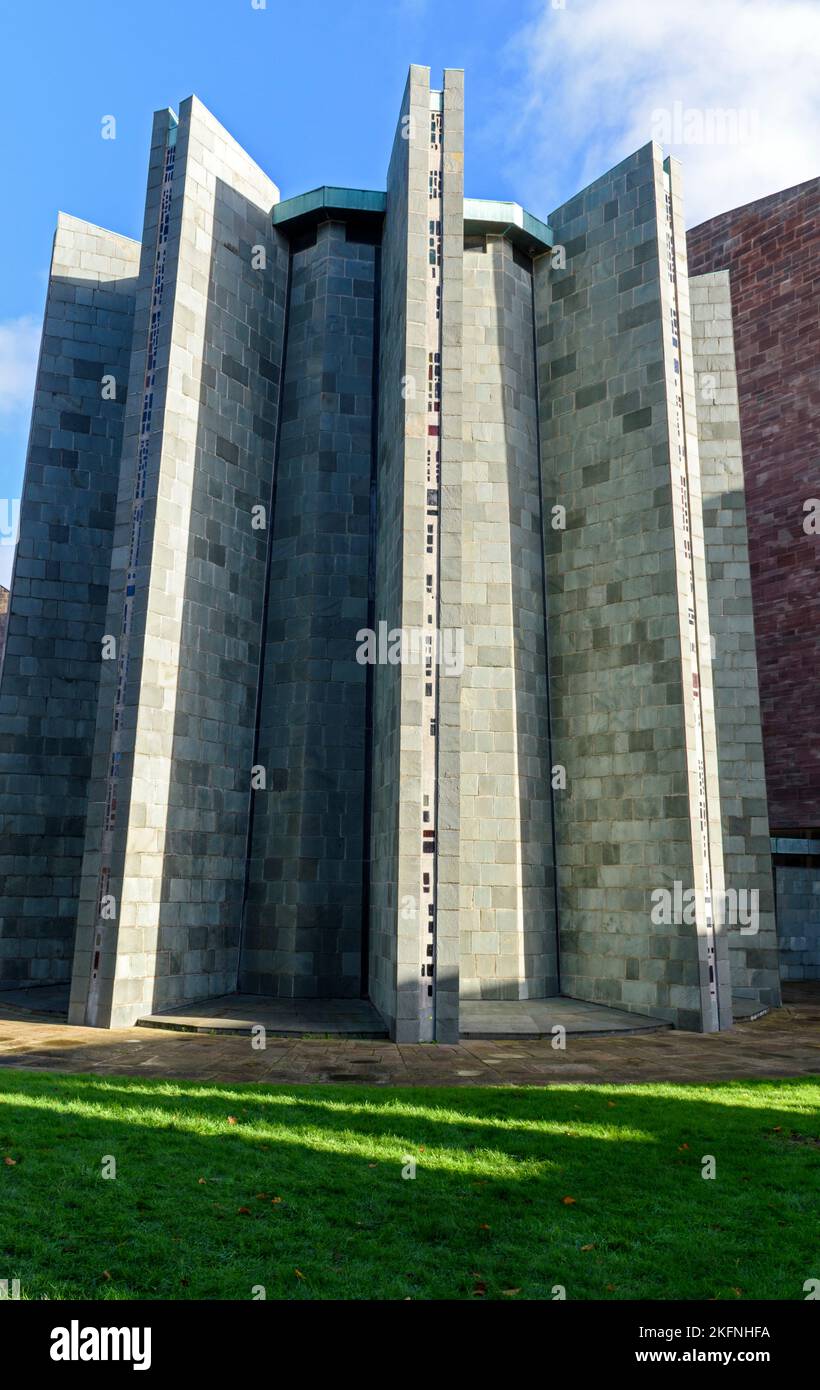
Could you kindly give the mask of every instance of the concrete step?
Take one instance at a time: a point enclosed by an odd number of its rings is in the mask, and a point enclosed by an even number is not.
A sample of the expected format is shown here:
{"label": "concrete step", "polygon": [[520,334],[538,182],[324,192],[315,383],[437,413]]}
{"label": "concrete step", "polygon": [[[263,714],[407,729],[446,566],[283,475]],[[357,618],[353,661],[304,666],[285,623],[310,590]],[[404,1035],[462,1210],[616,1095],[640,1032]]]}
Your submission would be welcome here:
{"label": "concrete step", "polygon": [[388,1032],[379,1014],[368,1001],[352,999],[332,1000],[280,1000],[262,996],[235,994],[157,1012],[137,1020],[138,1027],[199,1033],[250,1035],[254,1027],[263,1026],[268,1036],[291,1037],[313,1036],[358,1039],[386,1039]]}
{"label": "concrete step", "polygon": [[460,1034],[463,1039],[495,1039],[538,1038],[554,1036],[553,1029],[559,1026],[564,1028],[568,1036],[630,1035],[655,1032],[672,1028],[666,1021],[561,996],[545,999],[521,1000],[462,1001],[460,1007]]}

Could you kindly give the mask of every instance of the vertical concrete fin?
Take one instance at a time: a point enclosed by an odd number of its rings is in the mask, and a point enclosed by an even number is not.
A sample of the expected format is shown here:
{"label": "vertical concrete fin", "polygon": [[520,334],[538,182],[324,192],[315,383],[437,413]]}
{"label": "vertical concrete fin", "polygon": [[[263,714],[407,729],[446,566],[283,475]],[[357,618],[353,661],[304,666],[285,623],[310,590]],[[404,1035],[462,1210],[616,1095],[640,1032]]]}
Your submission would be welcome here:
{"label": "vertical concrete fin", "polygon": [[442,101],[441,199],[435,199],[436,183],[428,181],[428,220],[442,220],[441,279],[432,286],[428,333],[436,335],[436,289],[440,283],[439,349],[441,355],[440,472],[438,486],[428,484],[425,458],[425,554],[438,540],[436,635],[438,661],[434,665],[433,695],[436,701],[435,824],[436,832],[434,926],[435,1007],[434,1036],[438,1042],[454,1043],[459,1037],[461,828],[460,823],[461,745],[461,689],[463,650],[462,563],[462,483],[464,450],[462,425],[463,359],[463,245],[464,73],[458,69],[445,69]]}
{"label": "vertical concrete fin", "polygon": [[15,868],[3,878],[0,896],[0,979],[29,984],[68,982],[72,968],[95,712],[100,675],[108,580],[140,247],[137,242],[60,212],[54,239],[20,510],[19,533],[9,604],[8,633],[0,687],[0,812],[5,860]]}
{"label": "vertical concrete fin", "polygon": [[[447,70],[443,92],[430,91],[429,69],[413,65],[409,74],[389,168],[383,245],[376,585],[376,616],[384,634],[402,630],[405,644],[404,659],[380,661],[376,671],[374,711],[373,888],[371,907],[371,996],[399,1040],[454,1039],[458,1028],[457,862],[458,858],[458,676],[443,674],[442,612],[455,619],[459,606],[460,500],[458,486],[461,441],[460,342],[463,211],[463,78],[458,70]],[[438,885],[445,896],[439,919]]]}
{"label": "vertical concrete fin", "polygon": [[421,819],[421,678],[418,669],[398,661],[386,651],[388,635],[421,625],[423,545],[414,533],[407,512],[408,493],[415,504],[415,523],[422,522],[423,502],[419,489],[424,473],[426,426],[426,359],[424,345],[427,254],[427,146],[430,124],[429,68],[410,67],[389,164],[382,252],[375,591],[376,632],[385,649],[378,652],[374,684],[370,934],[370,995],[395,1037],[405,1041],[419,1040],[420,829]]}
{"label": "vertical concrete fin", "polygon": [[764,1006],[779,1005],[780,995],[770,849],[746,519],[745,488],[733,336],[730,276],[726,270],[689,278],[695,393],[704,527],[721,802],[727,928],[733,998]]}
{"label": "vertical concrete fin", "polygon": [[[698,806],[693,779],[695,709],[690,655],[683,648],[689,578],[670,448],[673,402],[670,299],[664,177],[659,148],[649,143],[556,211],[549,219],[562,252],[536,261],[536,325],[549,606],[550,663],[555,761],[566,768],[567,790],[556,792],[561,920],[561,989],[569,995],[665,1018],[684,1027],[711,1027],[695,911]],[[707,746],[714,751],[714,712],[709,705],[704,718]],[[698,581],[698,604],[705,609],[705,582]],[[708,615],[703,622],[708,660]]]}
{"label": "vertical concrete fin", "polygon": [[669,448],[679,607],[684,704],[686,718],[689,812],[692,829],[694,886],[697,898],[696,926],[699,957],[702,1024],[705,1032],[731,1027],[732,1017],[727,933],[725,928],[722,821],[704,534],[687,257],[680,164],[670,157],[663,164],[663,179],[656,184],[660,230],[662,319],[669,428]]}
{"label": "vertical concrete fin", "polygon": [[[275,368],[281,360],[286,250],[269,221],[276,188],[194,97],[181,105],[178,128],[161,112],[155,120],[146,205],[145,234],[121,490],[111,575],[110,620],[121,637],[120,661],[98,719],[97,827],[87,842],[83,912],[92,950],[91,971],[75,971],[71,1017],[121,1027],[154,1008],[222,992],[236,985],[267,533],[252,527],[252,506],[269,501],[278,393]],[[106,887],[117,906],[115,918],[104,922],[98,905]]]}

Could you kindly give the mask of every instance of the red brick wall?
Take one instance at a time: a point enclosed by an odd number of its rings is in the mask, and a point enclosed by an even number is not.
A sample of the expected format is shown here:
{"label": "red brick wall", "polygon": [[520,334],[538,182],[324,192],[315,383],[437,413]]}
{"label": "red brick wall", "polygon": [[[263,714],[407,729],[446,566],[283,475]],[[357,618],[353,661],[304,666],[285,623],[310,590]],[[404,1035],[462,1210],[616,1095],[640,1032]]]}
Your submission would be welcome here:
{"label": "red brick wall", "polygon": [[689,275],[726,268],[730,269],[762,718],[771,831],[820,825],[820,536],[804,534],[804,501],[820,497],[820,179],[816,179],[711,219],[688,232]]}

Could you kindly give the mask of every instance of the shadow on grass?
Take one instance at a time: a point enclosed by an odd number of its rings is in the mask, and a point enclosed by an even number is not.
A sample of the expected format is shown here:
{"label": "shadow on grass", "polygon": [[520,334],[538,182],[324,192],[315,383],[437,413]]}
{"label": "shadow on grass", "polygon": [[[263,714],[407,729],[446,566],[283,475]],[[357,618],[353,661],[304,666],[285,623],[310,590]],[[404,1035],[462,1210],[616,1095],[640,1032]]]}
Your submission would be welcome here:
{"label": "shadow on grass", "polygon": [[[811,1214],[817,1195],[814,1103],[818,1089],[803,1081],[680,1087],[441,1088],[267,1087],[5,1071],[0,1074],[0,1278],[20,1278],[25,1297],[249,1299],[263,1285],[268,1298],[554,1298],[557,1285],[571,1298],[801,1298],[803,1281],[813,1276]],[[106,1155],[116,1159],[116,1179],[100,1176]],[[701,1176],[706,1154],[715,1158],[716,1179]]]}

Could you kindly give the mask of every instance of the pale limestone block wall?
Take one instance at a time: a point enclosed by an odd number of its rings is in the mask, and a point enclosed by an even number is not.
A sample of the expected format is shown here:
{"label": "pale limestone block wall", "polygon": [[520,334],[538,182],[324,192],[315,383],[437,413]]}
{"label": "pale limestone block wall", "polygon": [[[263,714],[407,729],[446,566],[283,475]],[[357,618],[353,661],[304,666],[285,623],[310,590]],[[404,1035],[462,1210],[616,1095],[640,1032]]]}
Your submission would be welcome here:
{"label": "pale limestone block wall", "polygon": [[705,536],[710,626],[713,642],[713,673],[716,705],[725,884],[745,917],[753,905],[752,893],[757,895],[757,931],[741,930],[741,922],[727,926],[733,995],[765,1005],[780,1003],[771,860],[746,521],[744,475],[734,350],[729,271],[720,271],[691,278],[689,284],[692,320],[694,378]]}
{"label": "pale limestone block wall", "polygon": [[[549,218],[557,242],[566,248],[566,268],[551,268],[547,256],[536,262],[536,317],[545,518],[555,505],[566,508],[566,528],[546,527],[550,685],[553,711],[553,760],[566,767],[567,791],[555,793],[560,909],[560,988],[573,996],[661,1017],[688,1028],[712,1027],[695,923],[653,921],[653,892],[695,888],[699,861],[693,788],[694,725],[688,621],[679,498],[674,497],[670,427],[671,330],[663,171],[659,148],[648,144],[564,205]],[[699,658],[708,664],[709,651],[702,535],[694,451],[693,548],[698,551]],[[714,782],[714,724],[707,671],[705,717],[709,782]],[[719,866],[711,801],[709,838]],[[683,384],[691,404],[691,379]]]}
{"label": "pale limestone block wall", "polygon": [[533,343],[532,269],[515,257],[511,243],[500,237],[474,238],[464,254],[464,338],[463,609],[466,669],[462,684],[461,995],[468,999],[536,999],[557,992],[556,930],[552,849],[542,533]]}

